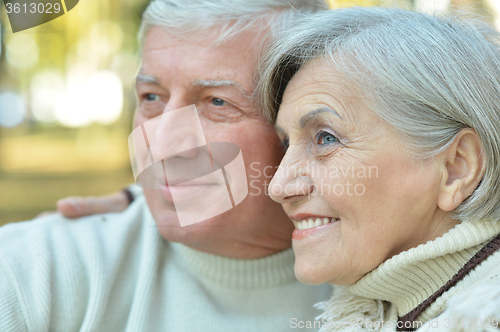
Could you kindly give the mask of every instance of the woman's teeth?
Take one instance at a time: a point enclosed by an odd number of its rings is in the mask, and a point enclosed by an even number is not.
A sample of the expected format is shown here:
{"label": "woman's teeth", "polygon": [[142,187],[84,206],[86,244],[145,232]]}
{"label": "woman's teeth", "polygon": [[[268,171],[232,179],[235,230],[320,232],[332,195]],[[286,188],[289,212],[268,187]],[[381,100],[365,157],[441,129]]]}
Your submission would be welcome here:
{"label": "woman's teeth", "polygon": [[312,219],[314,218],[308,218],[310,219],[306,219],[299,221],[293,221],[295,228],[299,230],[303,230],[325,225],[334,221],[336,221],[340,219],[338,218],[318,218]]}

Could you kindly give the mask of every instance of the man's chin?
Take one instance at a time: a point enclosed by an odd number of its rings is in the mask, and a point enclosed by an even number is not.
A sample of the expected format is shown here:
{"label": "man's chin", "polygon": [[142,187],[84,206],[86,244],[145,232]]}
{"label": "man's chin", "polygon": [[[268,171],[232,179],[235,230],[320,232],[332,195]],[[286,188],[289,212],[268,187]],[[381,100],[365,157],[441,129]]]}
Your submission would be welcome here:
{"label": "man's chin", "polygon": [[157,228],[160,234],[165,240],[169,241],[182,243],[194,247],[198,247],[204,243],[211,243],[222,235],[221,228],[225,228],[222,226],[217,224],[218,218],[216,217],[190,225],[184,226],[181,227],[176,216],[171,217],[164,214],[157,215],[153,214],[155,219]]}
{"label": "man's chin", "polygon": [[[220,215],[212,218],[189,225],[181,226],[177,213],[173,204],[166,203],[153,193],[152,192],[147,193],[145,192],[146,199],[152,215],[154,219],[159,232],[166,240],[174,242],[180,242],[185,244],[209,241],[213,240],[221,230],[223,226],[220,222]],[[155,190],[147,190],[151,191]]]}

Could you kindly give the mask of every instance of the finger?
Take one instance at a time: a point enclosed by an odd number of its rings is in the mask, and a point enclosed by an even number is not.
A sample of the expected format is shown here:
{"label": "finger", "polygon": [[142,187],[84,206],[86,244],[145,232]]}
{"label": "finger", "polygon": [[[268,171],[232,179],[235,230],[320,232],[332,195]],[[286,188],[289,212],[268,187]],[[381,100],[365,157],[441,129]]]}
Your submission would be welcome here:
{"label": "finger", "polygon": [[89,210],[86,202],[86,198],[80,197],[70,197],[63,199],[59,200],[56,204],[58,211],[64,216],[68,218],[72,218],[81,217],[86,215],[91,214]]}
{"label": "finger", "polygon": [[99,197],[71,197],[57,201],[57,208],[63,215],[69,218],[73,218],[97,214],[118,212],[124,211],[128,206],[128,200],[125,194],[121,192],[118,192],[110,195]]}

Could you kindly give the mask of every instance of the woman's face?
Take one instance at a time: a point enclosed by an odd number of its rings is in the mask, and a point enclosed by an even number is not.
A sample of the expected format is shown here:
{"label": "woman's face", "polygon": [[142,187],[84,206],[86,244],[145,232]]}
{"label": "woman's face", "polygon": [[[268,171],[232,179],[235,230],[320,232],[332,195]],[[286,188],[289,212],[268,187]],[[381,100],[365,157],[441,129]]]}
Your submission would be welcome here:
{"label": "woman's face", "polygon": [[293,221],[296,228],[293,234],[293,246],[296,257],[295,272],[300,281],[310,284],[330,283],[337,284],[351,284],[392,256],[440,236],[453,227],[455,223],[448,214],[438,208],[437,203],[439,185],[442,180],[442,173],[435,162],[424,162],[413,159],[402,141],[390,127],[367,108],[366,104],[325,59],[319,59],[304,66],[292,79],[285,90],[276,125],[281,140],[288,149],[270,185],[271,197],[282,204],[285,211]]}

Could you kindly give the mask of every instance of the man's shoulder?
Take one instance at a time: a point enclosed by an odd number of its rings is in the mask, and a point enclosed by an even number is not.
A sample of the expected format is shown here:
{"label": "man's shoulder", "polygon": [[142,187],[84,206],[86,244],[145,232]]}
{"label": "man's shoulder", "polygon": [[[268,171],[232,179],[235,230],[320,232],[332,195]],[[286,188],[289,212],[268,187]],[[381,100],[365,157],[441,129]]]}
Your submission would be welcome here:
{"label": "man's shoulder", "polygon": [[[0,229],[0,330],[9,322],[17,324],[24,322],[27,330],[34,326],[70,326],[67,330],[77,330],[86,316],[98,317],[99,313],[105,309],[110,296],[124,300],[127,289],[121,289],[126,285],[134,285],[139,277],[139,267],[143,259],[154,252],[154,248],[146,248],[158,244],[158,232],[143,198],[139,198],[123,213],[98,215],[72,220],[68,220],[58,215],[48,216],[41,219],[7,225]],[[113,294],[112,290],[124,291],[119,295]]]}
{"label": "man's shoulder", "polygon": [[88,247],[96,244],[95,240],[111,246],[119,242],[120,238],[131,232],[137,234],[138,230],[154,224],[143,197],[141,197],[125,211],[121,213],[100,214],[74,219],[68,219],[58,214],[51,215],[29,221],[8,224],[0,228],[0,254],[7,255],[15,251],[25,252],[32,250],[40,250],[44,249],[50,251],[57,250],[59,246],[64,245],[71,247]]}
{"label": "man's shoulder", "polygon": [[125,251],[132,255],[137,251],[143,252],[143,245],[148,245],[149,240],[158,236],[156,227],[143,198],[140,198],[123,213],[104,214],[69,220],[59,215],[53,215],[25,222],[9,224],[0,228],[0,268],[13,274],[19,282],[31,284],[35,279],[46,278],[53,280],[66,278],[65,274],[70,273],[74,274],[82,283],[92,277],[92,273],[97,273],[102,276],[112,267],[129,262],[123,256]]}

